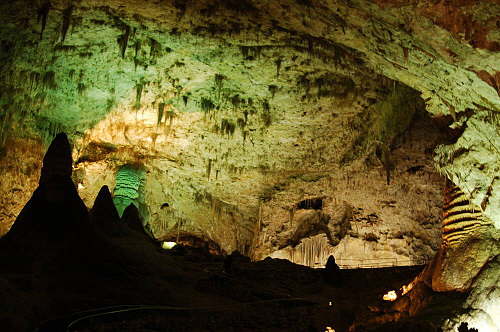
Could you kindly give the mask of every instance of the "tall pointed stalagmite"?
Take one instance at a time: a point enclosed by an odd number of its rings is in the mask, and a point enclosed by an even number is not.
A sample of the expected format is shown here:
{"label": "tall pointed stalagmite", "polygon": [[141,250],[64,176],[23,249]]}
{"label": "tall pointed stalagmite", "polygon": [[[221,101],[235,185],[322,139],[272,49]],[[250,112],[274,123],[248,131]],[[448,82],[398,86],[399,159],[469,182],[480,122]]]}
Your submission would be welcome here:
{"label": "tall pointed stalagmite", "polygon": [[108,186],[104,185],[100,190],[96,198],[93,206],[89,213],[90,217],[90,221],[94,228],[105,235],[115,237],[123,234],[125,230],[125,225],[121,221],[115,206],[110,192]]}
{"label": "tall pointed stalagmite", "polygon": [[73,162],[71,152],[71,147],[66,134],[64,133],[59,133],[54,139],[48,149],[43,159],[43,165],[40,180],[40,184],[50,183],[52,181],[56,181],[71,177],[72,171],[72,164]]}
{"label": "tall pointed stalagmite", "polygon": [[72,163],[71,148],[66,134],[61,133],[56,136],[45,155],[38,188],[34,192],[31,198],[21,212],[9,232],[0,240],[0,248],[5,242],[10,249],[17,248],[18,252],[29,252],[34,251],[34,255],[40,253],[41,248],[58,246],[63,244],[78,243],[83,229],[88,229],[88,213],[85,205],[78,195],[76,188],[71,178],[72,170]]}
{"label": "tall pointed stalagmite", "polygon": [[151,245],[156,247],[155,241],[145,232],[139,212],[137,208],[134,204],[130,204],[124,211],[122,218],[122,222],[127,225],[129,232],[129,238],[132,242],[131,243]]}
{"label": "tall pointed stalagmite", "polygon": [[125,208],[122,218],[122,221],[131,229],[138,232],[144,232],[141,219],[139,212],[137,208],[134,204],[130,204],[129,206]]}

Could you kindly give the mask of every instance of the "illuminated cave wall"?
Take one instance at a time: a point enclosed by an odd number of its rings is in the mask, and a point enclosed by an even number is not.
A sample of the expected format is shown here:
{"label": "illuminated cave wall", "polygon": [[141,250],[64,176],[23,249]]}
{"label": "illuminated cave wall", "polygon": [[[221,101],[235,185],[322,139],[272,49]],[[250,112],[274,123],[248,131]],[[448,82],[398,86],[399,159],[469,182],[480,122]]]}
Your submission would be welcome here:
{"label": "illuminated cave wall", "polygon": [[[365,1],[331,4],[323,8],[293,1],[253,3],[241,7],[230,1],[198,1],[185,6],[168,2],[158,4],[134,1],[81,1],[70,6],[64,1],[29,3],[19,0],[0,7],[1,68],[0,73],[1,137],[5,149],[16,142],[38,139],[23,151],[6,150],[33,161],[58,130],[68,132],[74,145],[75,181],[87,206],[91,206],[102,184],[114,187],[116,172],[122,165],[140,163],[144,166],[144,208],[153,232],[161,240],[179,232],[213,240],[227,251],[239,250],[258,259],[272,254],[291,255],[293,238],[325,236],[329,241],[321,255],[333,250],[343,258],[412,261],[430,258],[439,245],[439,218],[443,180],[434,167],[465,189],[498,226],[500,206],[498,183],[498,111],[500,103],[495,85],[498,36],[490,32],[492,12],[485,2],[472,9],[464,5],[457,10],[485,26],[484,36],[462,35],[445,20],[432,20],[443,8],[424,2],[420,8],[394,5],[386,7]],[[6,230],[30,194],[38,175],[34,164],[19,175],[30,184],[18,191],[16,185],[2,181],[2,193],[9,193],[15,203],[2,205],[2,224]],[[321,212],[330,221],[318,231],[318,224],[299,203],[311,198],[322,198]],[[14,174],[15,158],[1,159],[5,174]]]}

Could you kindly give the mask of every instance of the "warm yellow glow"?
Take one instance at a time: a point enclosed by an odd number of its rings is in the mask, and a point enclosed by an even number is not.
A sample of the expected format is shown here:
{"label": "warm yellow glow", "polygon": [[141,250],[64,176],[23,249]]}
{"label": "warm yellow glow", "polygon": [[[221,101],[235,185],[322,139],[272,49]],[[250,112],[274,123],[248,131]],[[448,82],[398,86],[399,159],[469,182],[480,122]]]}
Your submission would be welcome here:
{"label": "warm yellow glow", "polygon": [[327,326],[325,330],[325,332],[335,332],[335,330],[331,327]]}
{"label": "warm yellow glow", "polygon": [[413,287],[414,285],[414,281],[411,282],[411,283],[407,285],[403,285],[401,289],[402,289],[402,295],[404,295],[408,293]]}
{"label": "warm yellow glow", "polygon": [[175,247],[177,244],[176,242],[164,241],[162,244],[162,248],[166,250],[169,250]]}
{"label": "warm yellow glow", "polygon": [[[383,295],[383,300],[388,301],[395,301],[398,297],[396,291],[392,290]],[[402,296],[408,293],[414,286],[414,281],[413,281],[407,285],[403,285],[400,289],[401,293],[401,297]]]}
{"label": "warm yellow glow", "polygon": [[383,295],[383,300],[388,301],[394,301],[398,298],[397,297],[396,291],[392,290],[387,293]]}

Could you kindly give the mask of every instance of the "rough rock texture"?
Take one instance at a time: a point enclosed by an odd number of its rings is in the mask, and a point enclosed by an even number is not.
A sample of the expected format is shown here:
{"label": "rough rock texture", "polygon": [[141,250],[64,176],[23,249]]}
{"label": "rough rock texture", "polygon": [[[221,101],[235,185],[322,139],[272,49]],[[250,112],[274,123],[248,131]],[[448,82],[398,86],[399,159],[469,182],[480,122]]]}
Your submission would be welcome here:
{"label": "rough rock texture", "polygon": [[[1,106],[0,142],[19,133],[49,141],[58,131],[67,130],[77,146],[74,177],[84,200],[89,206],[104,183],[113,189],[117,172],[124,164],[138,164],[145,169],[144,200],[148,205],[144,213],[156,238],[171,239],[181,232],[214,241],[227,251],[238,250],[259,259],[271,254],[298,234],[293,219],[299,203],[308,199],[323,199],[321,213],[328,216],[334,226],[346,206],[352,206],[351,231],[335,234],[342,256],[352,255],[359,260],[369,257],[399,259],[430,258],[438,247],[438,216],[441,181],[433,166],[462,188],[498,227],[500,220],[499,152],[498,31],[496,20],[500,9],[495,1],[470,2],[398,1],[186,1],[145,2],[137,0],[81,1],[69,8],[65,1],[40,2],[36,5],[19,0],[1,5]],[[445,126],[435,129],[432,121],[421,120],[413,131],[414,116],[420,112],[420,105]],[[459,140],[447,142],[438,134],[451,123]],[[436,150],[433,163],[431,153],[437,144],[445,144]]]}
{"label": "rough rock texture", "polygon": [[[443,222],[444,227],[454,225],[454,232],[457,236],[457,242],[446,242],[445,233],[443,233],[443,243],[433,260],[422,273],[421,279],[435,291],[442,292],[450,291],[467,293],[467,300],[462,304],[463,312],[459,312],[448,319],[444,326],[450,330],[458,328],[462,322],[468,322],[471,327],[480,330],[500,331],[499,308],[500,301],[498,297],[500,290],[500,284],[498,280],[499,269],[498,262],[500,255],[500,232],[490,220],[480,213],[474,218],[466,217],[475,215],[469,211],[480,211],[479,207],[474,207],[469,201],[465,200],[458,205],[454,204],[446,205]],[[454,210],[452,206],[460,212],[455,215],[448,213]],[[471,221],[476,225],[472,228],[467,228]],[[464,197],[462,193],[457,197]],[[450,225],[451,220],[456,222]]]}
{"label": "rough rock texture", "polygon": [[[66,134],[58,134],[49,148],[43,159],[43,163],[39,185],[26,205],[20,213],[15,224],[11,229],[1,240],[7,243],[15,242],[20,252],[29,255],[35,253],[39,255],[38,250],[43,247],[44,241],[50,241],[51,237],[64,236],[68,232],[72,233],[71,237],[63,239],[65,244],[77,241],[78,231],[87,226],[88,222],[85,216],[81,216],[83,210],[86,215],[86,208],[82,200],[78,197],[76,188],[71,179],[72,165],[71,149]],[[42,228],[50,231],[42,238],[38,237]],[[47,219],[50,214],[54,214],[52,220]],[[65,218],[70,218],[69,223]]]}
{"label": "rough rock texture", "polygon": [[1,176],[0,187],[0,234],[5,234],[8,230],[19,213],[38,185],[40,175],[41,163],[43,156],[43,147],[39,144],[37,140],[29,139],[12,139],[7,141],[8,149],[4,149],[1,153],[0,172]]}
{"label": "rough rock texture", "polygon": [[475,328],[479,331],[500,331],[500,325],[498,319],[500,312],[500,282],[499,275],[500,268],[498,255],[485,265],[482,270],[477,276],[471,286],[471,290],[463,306],[464,312],[452,317],[443,326],[449,330],[454,330],[463,322],[469,322],[470,327]]}
{"label": "rough rock texture", "polygon": [[435,258],[433,274],[432,275],[432,288],[437,291],[465,291],[469,290],[476,277],[485,267],[490,260],[497,255],[500,249],[498,246],[498,238],[490,234],[484,234],[482,238],[469,240],[461,246],[440,250]]}
{"label": "rough rock texture", "polygon": [[[464,325],[468,325],[473,331],[500,331],[499,312],[499,299],[500,285],[498,281],[499,268],[498,263],[500,248],[500,233],[493,223],[481,213],[479,208],[470,201],[465,193],[454,185],[447,184],[442,222],[443,226],[442,243],[435,257],[411,283],[403,286],[397,293],[397,298],[393,305],[381,315],[376,314],[366,319],[362,324],[379,323],[384,323],[388,321],[406,319],[420,315],[425,315],[425,311],[432,312],[432,300],[440,293],[448,294],[450,300],[459,293],[465,294],[462,299],[458,302],[459,308],[455,308],[446,319],[442,327],[446,331],[462,331]],[[441,304],[442,307],[453,307],[453,301]]]}

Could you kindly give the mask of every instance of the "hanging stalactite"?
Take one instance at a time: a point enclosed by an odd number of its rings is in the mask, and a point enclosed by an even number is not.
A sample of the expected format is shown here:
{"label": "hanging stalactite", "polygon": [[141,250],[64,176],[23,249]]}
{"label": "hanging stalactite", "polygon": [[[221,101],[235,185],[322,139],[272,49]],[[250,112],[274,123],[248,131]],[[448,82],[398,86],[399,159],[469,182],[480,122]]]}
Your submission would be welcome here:
{"label": "hanging stalactite", "polygon": [[61,34],[61,42],[63,42],[65,41],[68,30],[71,24],[71,20],[72,14],[74,8],[73,5],[70,4],[67,8],[63,10],[62,15],[63,13],[63,20]]}
{"label": "hanging stalactite", "polygon": [[38,22],[41,23],[40,40],[44,39],[43,38],[43,33],[44,33],[48,17],[49,12],[51,8],[51,5],[50,1],[45,1],[40,7],[38,10]]}
{"label": "hanging stalactite", "polygon": [[119,45],[120,51],[120,56],[123,58],[125,58],[125,54],[128,44],[130,36],[131,30],[130,26],[126,25],[124,25],[124,33],[121,35],[119,37],[117,41]]}

